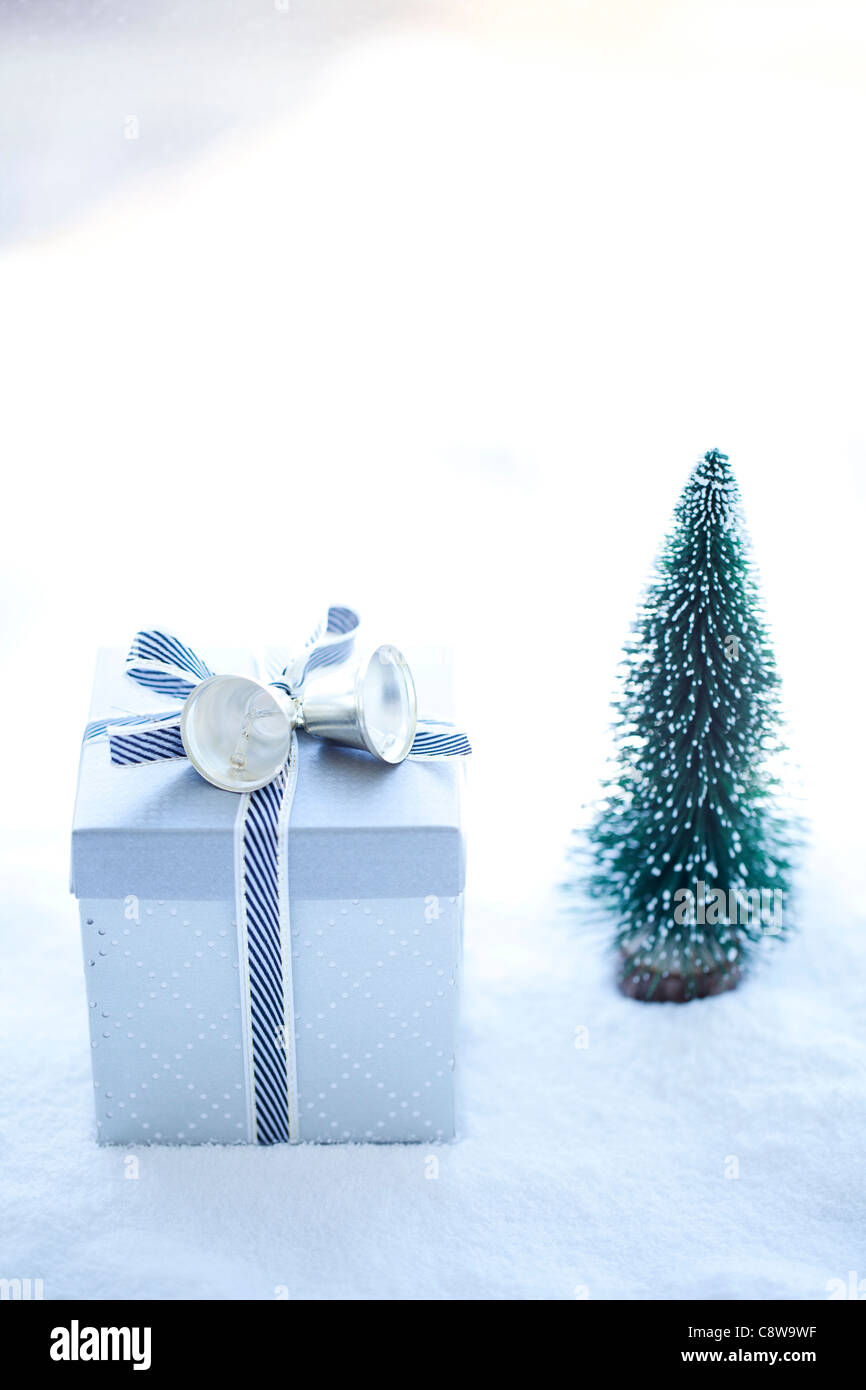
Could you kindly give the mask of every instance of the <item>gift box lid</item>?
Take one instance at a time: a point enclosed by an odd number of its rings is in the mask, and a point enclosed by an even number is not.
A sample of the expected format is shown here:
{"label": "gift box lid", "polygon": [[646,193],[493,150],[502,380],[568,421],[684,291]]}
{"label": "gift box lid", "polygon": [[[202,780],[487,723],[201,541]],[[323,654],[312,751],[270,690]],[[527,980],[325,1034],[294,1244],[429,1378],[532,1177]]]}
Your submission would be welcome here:
{"label": "gift box lid", "polygon": [[[466,869],[461,811],[464,760],[407,761],[396,767],[385,766],[366,754],[325,744],[301,733],[297,787],[291,815],[289,842],[289,881],[292,898],[313,899],[455,895],[463,890]],[[72,834],[72,890],[80,898],[225,899],[234,896],[234,837],[239,798],[204,781],[185,759],[126,766],[112,765],[106,739],[83,744]],[[141,688],[124,674],[124,653],[104,648],[98,656],[90,719],[97,720],[131,712],[156,713],[172,708],[172,700]],[[420,711],[423,716],[450,719],[452,703],[448,661],[429,650],[408,653],[417,684]],[[207,653],[213,670],[255,674],[257,665],[249,653]]]}

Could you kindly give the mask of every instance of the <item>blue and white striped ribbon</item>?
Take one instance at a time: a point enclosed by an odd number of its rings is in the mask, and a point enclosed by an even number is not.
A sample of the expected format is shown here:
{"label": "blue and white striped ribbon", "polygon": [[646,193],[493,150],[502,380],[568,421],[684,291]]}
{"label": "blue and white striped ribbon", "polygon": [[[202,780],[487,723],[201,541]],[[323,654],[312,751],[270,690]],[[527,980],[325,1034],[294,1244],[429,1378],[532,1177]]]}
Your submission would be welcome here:
{"label": "blue and white striped ribbon", "polygon": [[110,736],[111,762],[116,765],[131,765],[186,757],[179,722],[149,728],[141,731],[122,734],[114,733]]}
{"label": "blue and white striped ribbon", "polygon": [[196,684],[214,674],[193,650],[174,637],[158,630],[138,631],[132,642],[126,664],[126,673],[144,687],[186,699]]}
{"label": "blue and white striped ribbon", "polygon": [[[264,1145],[298,1140],[297,1089],[295,1072],[287,838],[298,767],[298,737],[293,734],[288,762],[269,785],[240,797],[235,834],[235,876],[240,954],[246,987],[247,1011],[245,1025],[251,1139]],[[179,708],[155,714],[128,714],[90,722],[85,731],[86,741],[108,738],[112,764],[133,765],[184,757]],[[182,699],[213,673],[194,651],[176,638],[157,629],[137,632],[126,661],[126,673],[142,687]],[[347,607],[331,606],[297,658],[284,660],[273,683],[298,697],[311,670],[343,662],[352,654],[359,625],[358,613]],[[466,756],[471,750],[467,736],[452,725],[436,720],[419,720],[409,757],[415,761]]]}
{"label": "blue and white striped ribbon", "polygon": [[468,756],[472,751],[467,735],[451,724],[444,721],[424,720],[419,719],[409,757],[417,761],[443,757]]}
{"label": "blue and white striped ribbon", "polygon": [[241,797],[235,829],[235,877],[240,954],[247,1002],[246,1028],[250,1139],[263,1144],[290,1142],[298,1138],[297,1089],[295,1072],[292,973],[288,872],[288,825],[297,777],[297,739],[293,735],[289,761],[270,785]]}
{"label": "blue and white striped ribbon", "polygon": [[178,720],[179,712],[176,708],[165,712],[144,714],[132,714],[91,721],[85,726],[84,735],[84,742],[96,741],[104,737],[120,727],[152,726]]}
{"label": "blue and white striped ribbon", "polygon": [[301,693],[305,680],[311,671],[327,666],[340,664],[352,654],[360,620],[356,610],[340,606],[331,606],[324,620],[311,635],[299,657],[288,661],[282,675],[289,693],[296,696]]}

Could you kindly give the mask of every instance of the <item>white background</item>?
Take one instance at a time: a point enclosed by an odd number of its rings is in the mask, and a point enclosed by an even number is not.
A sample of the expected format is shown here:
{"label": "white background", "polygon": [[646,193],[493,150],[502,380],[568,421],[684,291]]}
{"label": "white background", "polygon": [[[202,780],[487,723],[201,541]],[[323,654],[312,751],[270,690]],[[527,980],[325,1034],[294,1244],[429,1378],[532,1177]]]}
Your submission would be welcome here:
{"label": "white background", "polygon": [[[0,5],[2,459],[3,766],[5,1149],[10,1242],[0,1273],[41,1276],[57,1295],[101,1292],[270,1296],[276,1284],[325,1295],[532,1296],[823,1295],[827,1279],[866,1269],[859,1184],[863,1122],[862,573],[866,466],[862,156],[866,22],[858,5],[596,3],[241,3],[176,4]],[[440,1186],[425,1182],[419,1153],[147,1154],[139,1188],[116,1182],[122,1157],[92,1149],[76,916],[65,890],[68,828],[94,648],[160,622],[199,646],[291,637],[330,601],[355,604],[379,640],[455,647],[460,714],[473,739],[466,1026],[467,1137],[444,1157]],[[569,831],[597,790],[618,653],[646,573],[692,461],[713,445],[732,455],[760,567],[812,836],[800,883],[800,935],[729,1000],[650,1010],[618,998],[595,939],[557,897]],[[183,1193],[277,1163],[266,1218],[253,1206],[224,1235]],[[298,1194],[331,1190],[339,1171],[339,1229],[355,1233],[341,1262]],[[60,1255],[75,1221],[88,1256]],[[729,1154],[745,1159],[739,1184],[721,1176]],[[86,1215],[97,1190],[114,1219]],[[571,1046],[579,1025],[591,1029],[587,1053]],[[184,1259],[167,1259],[180,1220]]]}

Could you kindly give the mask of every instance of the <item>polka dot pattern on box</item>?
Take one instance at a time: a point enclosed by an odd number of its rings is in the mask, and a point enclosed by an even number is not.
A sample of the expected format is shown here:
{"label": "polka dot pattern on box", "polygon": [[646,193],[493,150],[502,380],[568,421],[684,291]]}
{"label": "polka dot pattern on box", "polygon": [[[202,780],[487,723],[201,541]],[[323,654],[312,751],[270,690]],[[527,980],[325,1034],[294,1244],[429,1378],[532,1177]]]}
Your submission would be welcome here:
{"label": "polka dot pattern on box", "polygon": [[86,985],[89,1005],[97,1125],[102,1142],[245,1142],[248,1133],[245,1070],[241,1039],[241,1008],[236,925],[230,905],[219,902],[140,901],[131,896],[125,899],[80,902]]}
{"label": "polka dot pattern on box", "polygon": [[[432,1141],[451,1137],[454,1127],[454,1062],[462,899],[429,895],[425,898],[293,902],[291,940],[300,1139],[319,1141]],[[80,902],[99,1136],[103,1142],[245,1142],[248,1136],[247,1076],[237,933],[233,905],[221,902],[140,901],[132,898]]]}
{"label": "polka dot pattern on box", "polygon": [[455,1044],[462,903],[461,898],[353,900],[339,902],[300,902],[292,910],[292,962],[295,992],[299,1119],[302,1140],[432,1141],[452,1137]]}

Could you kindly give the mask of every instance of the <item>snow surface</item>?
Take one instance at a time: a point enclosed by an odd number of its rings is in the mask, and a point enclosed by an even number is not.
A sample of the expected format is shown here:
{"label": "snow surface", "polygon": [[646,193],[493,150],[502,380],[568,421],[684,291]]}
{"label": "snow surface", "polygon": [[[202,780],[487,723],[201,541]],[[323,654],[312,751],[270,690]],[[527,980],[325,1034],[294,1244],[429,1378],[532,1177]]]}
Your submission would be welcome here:
{"label": "snow surface", "polygon": [[[0,998],[4,1061],[0,1262],[3,1270],[44,1279],[46,1297],[272,1298],[285,1288],[291,1298],[520,1298],[825,1297],[827,1282],[864,1267],[863,1100],[866,1049],[862,1021],[862,947],[848,920],[804,933],[749,983],[724,998],[684,1006],[646,1006],[622,998],[612,989],[610,964],[550,899],[536,903],[531,932],[524,930],[526,907],[473,900],[469,917],[463,1068],[465,1134],[453,1146],[101,1149],[94,1145],[86,1013],[74,909],[60,876],[21,858],[6,923]],[[125,1177],[132,1152],[140,1163],[138,1180]],[[431,1154],[438,1158],[438,1178],[428,1177]],[[740,1177],[725,1178],[735,1157]]]}
{"label": "snow surface", "polygon": [[[864,512],[862,190],[856,178],[865,105],[829,5],[797,11],[820,45],[747,7],[674,8],[638,27],[616,7],[424,4],[351,6],[303,0],[266,21],[258,7],[173,0],[149,27],[139,6],[108,6],[97,44],[62,4],[17,8],[0,53],[14,151],[0,280],[4,317],[2,444],[6,461],[2,582],[4,792],[0,805],[0,1277],[43,1278],[47,1297],[523,1297],[824,1297],[829,1279],[866,1278],[864,921],[862,551]],[[123,1152],[95,1146],[85,998],[75,905],[67,893],[68,826],[95,649],[162,622],[196,645],[254,646],[288,627],[297,634],[331,600],[357,605],[376,640],[456,646],[459,717],[472,736],[463,1062],[464,1137],[433,1155],[426,1148],[140,1149],[135,1180]],[[692,462],[710,446],[730,453],[758,557],[813,835],[800,880],[799,933],[733,994],[684,1006],[643,1006],[616,993],[599,938],[557,895],[566,841],[604,766],[612,676],[648,565]],[[140,117],[139,140],[123,139],[128,115]]]}

